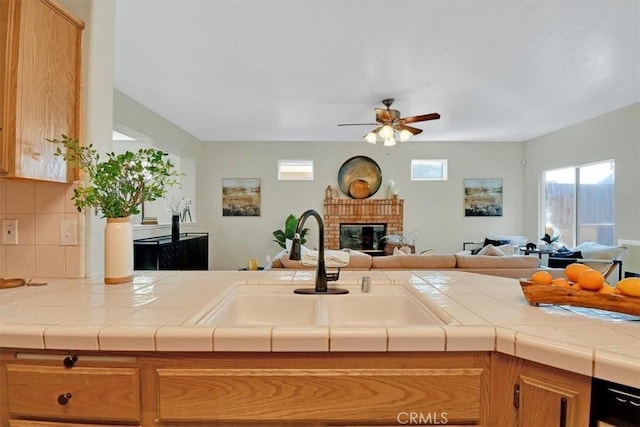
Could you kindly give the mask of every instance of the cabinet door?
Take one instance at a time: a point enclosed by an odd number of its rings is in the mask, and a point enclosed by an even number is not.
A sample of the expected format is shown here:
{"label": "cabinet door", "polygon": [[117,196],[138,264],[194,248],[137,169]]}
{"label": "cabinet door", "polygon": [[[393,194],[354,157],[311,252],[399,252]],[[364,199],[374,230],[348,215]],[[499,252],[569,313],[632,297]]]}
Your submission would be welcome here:
{"label": "cabinet door", "polygon": [[62,182],[69,182],[73,177],[61,157],[55,156],[56,146],[45,139],[58,138],[62,135],[79,136],[80,125],[81,71],[81,34],[84,24],[73,17],[56,3],[48,0],[19,1],[15,0],[2,0],[0,17],[6,25],[7,31],[4,44],[5,56],[3,86],[2,152],[3,176]]}
{"label": "cabinet door", "polygon": [[411,419],[422,420],[421,424],[482,424],[482,405],[481,401],[483,369],[479,368],[445,369],[157,369],[158,420],[162,422],[245,422],[260,425],[285,421],[307,425],[329,423],[333,425],[348,424],[409,424]]}
{"label": "cabinet door", "polygon": [[0,0],[0,175],[5,174],[9,172],[9,145],[7,142],[10,135],[14,135],[14,132],[8,133],[9,129],[8,122],[15,122],[15,109],[6,108],[9,105],[13,105],[9,96],[11,92],[7,90],[11,78],[15,77],[9,67],[11,61],[8,60],[12,53],[12,47],[11,43],[15,44],[17,37],[9,37],[13,30],[14,21],[12,19],[15,7],[15,3],[8,0]]}
{"label": "cabinet door", "polygon": [[520,379],[520,392],[519,425],[523,427],[532,426],[556,426],[565,427],[583,425],[589,420],[580,418],[578,391],[560,387],[555,384],[522,375]]}
{"label": "cabinet door", "polygon": [[591,378],[586,376],[547,366],[537,363],[494,352],[492,356],[492,365],[490,425],[511,426],[587,426],[589,421]]}

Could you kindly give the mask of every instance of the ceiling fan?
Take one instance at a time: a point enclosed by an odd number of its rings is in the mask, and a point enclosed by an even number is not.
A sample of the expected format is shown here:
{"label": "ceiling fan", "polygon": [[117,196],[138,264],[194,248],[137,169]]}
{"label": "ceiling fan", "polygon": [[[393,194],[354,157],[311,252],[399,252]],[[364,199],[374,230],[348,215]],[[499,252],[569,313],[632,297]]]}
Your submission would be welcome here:
{"label": "ceiling fan", "polygon": [[379,126],[370,132],[364,137],[367,142],[376,143],[378,138],[382,139],[387,146],[396,145],[395,131],[399,132],[399,138],[401,142],[405,141],[413,135],[421,134],[422,130],[405,124],[440,119],[440,114],[436,113],[406,117],[402,118],[399,111],[389,107],[395,102],[393,98],[382,99],[382,103],[386,106],[386,109],[380,108],[375,108],[376,114],[376,123],[352,123],[338,124],[338,126],[361,126],[359,125]]}

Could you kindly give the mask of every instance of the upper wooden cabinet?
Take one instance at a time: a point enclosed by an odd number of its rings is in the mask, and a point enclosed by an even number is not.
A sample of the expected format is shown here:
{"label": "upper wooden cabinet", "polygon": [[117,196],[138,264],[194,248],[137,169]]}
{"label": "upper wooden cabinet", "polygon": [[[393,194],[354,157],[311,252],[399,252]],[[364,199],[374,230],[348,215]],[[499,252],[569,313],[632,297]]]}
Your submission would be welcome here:
{"label": "upper wooden cabinet", "polygon": [[81,114],[81,41],[84,24],[53,0],[0,0],[0,177],[32,179],[67,183],[75,177],[62,158],[54,155],[56,146],[45,139],[58,138],[63,134],[79,138]]}

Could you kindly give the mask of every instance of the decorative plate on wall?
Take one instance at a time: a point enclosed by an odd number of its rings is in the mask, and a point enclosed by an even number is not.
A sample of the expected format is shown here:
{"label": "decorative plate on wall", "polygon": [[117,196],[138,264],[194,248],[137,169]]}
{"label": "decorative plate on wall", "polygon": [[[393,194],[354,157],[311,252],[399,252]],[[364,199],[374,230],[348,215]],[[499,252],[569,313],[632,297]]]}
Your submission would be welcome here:
{"label": "decorative plate on wall", "polygon": [[345,195],[355,199],[362,199],[370,197],[376,193],[381,186],[382,178],[381,170],[378,164],[371,158],[364,156],[354,156],[346,161],[340,168],[338,176],[338,181],[340,189]]}

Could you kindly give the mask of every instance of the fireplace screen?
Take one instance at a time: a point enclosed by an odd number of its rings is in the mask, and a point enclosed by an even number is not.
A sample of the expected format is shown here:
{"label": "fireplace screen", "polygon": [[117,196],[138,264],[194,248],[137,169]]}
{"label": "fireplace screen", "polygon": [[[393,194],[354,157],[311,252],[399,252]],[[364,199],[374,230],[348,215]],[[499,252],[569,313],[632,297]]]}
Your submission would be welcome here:
{"label": "fireplace screen", "polygon": [[381,241],[386,232],[386,224],[340,224],[340,248],[348,248],[363,251],[382,251],[384,248],[384,242]]}

